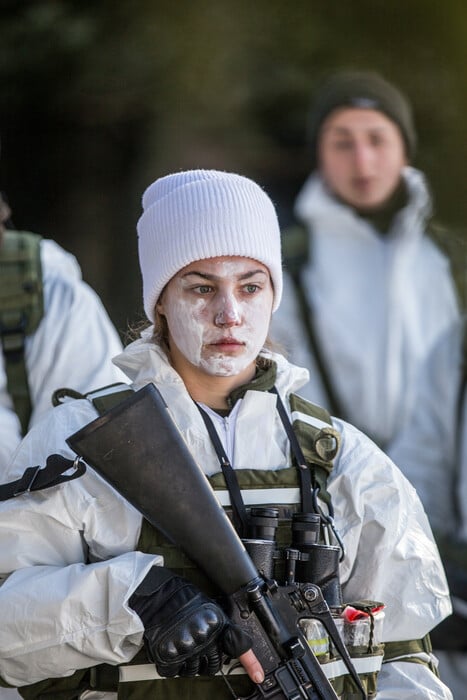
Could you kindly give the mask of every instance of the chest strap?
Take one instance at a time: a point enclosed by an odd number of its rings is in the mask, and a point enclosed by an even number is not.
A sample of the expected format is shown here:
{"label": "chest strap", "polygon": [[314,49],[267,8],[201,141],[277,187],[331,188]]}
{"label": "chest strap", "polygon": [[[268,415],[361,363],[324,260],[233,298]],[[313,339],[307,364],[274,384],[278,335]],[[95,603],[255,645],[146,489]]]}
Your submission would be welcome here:
{"label": "chest strap", "polygon": [[232,518],[234,526],[239,536],[243,538],[247,536],[248,528],[248,516],[242,496],[237,477],[211,419],[205,410],[197,403],[195,403],[203,420],[219,460],[220,465],[230,496],[232,511]]}

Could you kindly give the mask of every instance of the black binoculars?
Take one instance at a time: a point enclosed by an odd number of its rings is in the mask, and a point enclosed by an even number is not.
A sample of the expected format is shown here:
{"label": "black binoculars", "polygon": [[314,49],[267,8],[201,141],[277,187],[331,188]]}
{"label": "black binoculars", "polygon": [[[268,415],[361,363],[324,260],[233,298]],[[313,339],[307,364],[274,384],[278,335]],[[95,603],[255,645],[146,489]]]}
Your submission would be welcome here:
{"label": "black binoculars", "polygon": [[264,507],[251,507],[247,537],[242,540],[251,558],[259,572],[265,579],[274,579],[275,561],[285,559],[285,584],[304,583],[311,583],[319,586],[328,605],[332,609],[342,608],[343,603],[342,594],[339,579],[339,568],[340,546],[320,543],[321,525],[321,516],[314,513],[293,513],[291,525],[291,545],[281,548],[277,546],[276,535],[279,524],[279,509],[270,506]]}

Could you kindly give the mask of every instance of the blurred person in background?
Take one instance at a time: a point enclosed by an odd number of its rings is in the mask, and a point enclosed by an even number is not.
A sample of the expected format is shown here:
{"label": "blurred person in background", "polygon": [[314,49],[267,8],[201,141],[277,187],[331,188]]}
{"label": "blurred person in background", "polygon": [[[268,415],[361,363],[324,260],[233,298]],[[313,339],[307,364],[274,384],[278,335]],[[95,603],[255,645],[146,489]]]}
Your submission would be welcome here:
{"label": "blurred person in background", "polygon": [[124,380],[124,374],[112,364],[111,358],[122,351],[122,343],[100,299],[91,287],[83,281],[80,267],[75,257],[52,240],[47,240],[38,235],[12,229],[10,208],[4,195],[0,196],[0,479],[23,435],[52,407],[51,398],[54,390],[67,385],[83,393],[96,387]]}
{"label": "blurred person in background", "polygon": [[416,488],[430,519],[446,571],[450,587],[454,613],[432,632],[432,642],[439,660],[441,676],[451,689],[455,700],[464,700],[467,686],[467,402],[466,398],[467,317],[463,317],[440,337],[422,365],[417,383],[415,406],[411,416],[390,452],[391,456]]}
{"label": "blurred person in background", "polygon": [[284,300],[273,322],[274,337],[284,345],[292,361],[310,369],[310,381],[306,389],[306,397],[348,420],[368,434],[382,449],[387,449],[406,421],[413,403],[416,370],[436,339],[459,315],[458,302],[449,262],[427,233],[432,214],[431,198],[423,173],[411,166],[415,151],[416,135],[410,106],[403,93],[374,72],[341,72],[330,77],[316,96],[310,119],[311,173],[297,197],[294,208],[297,225],[283,234],[286,267]]}

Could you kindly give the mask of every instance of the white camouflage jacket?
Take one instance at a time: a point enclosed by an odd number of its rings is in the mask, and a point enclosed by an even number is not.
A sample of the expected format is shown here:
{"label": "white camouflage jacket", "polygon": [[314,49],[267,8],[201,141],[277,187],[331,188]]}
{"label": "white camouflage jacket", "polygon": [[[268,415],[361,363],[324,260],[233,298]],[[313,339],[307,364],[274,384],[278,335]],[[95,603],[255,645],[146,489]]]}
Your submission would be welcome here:
{"label": "white camouflage jacket", "polygon": [[[4,581],[0,589],[0,676],[12,685],[23,685],[104,662],[115,664],[129,662],[142,645],[142,621],[128,606],[129,597],[154,563],[161,563],[160,558],[136,551],[142,517],[90,469],[80,478],[45,491],[32,492],[3,503],[0,508],[0,571]],[[445,578],[426,517],[415,492],[391,461],[358,430],[336,419],[335,426],[342,435],[341,449],[328,485],[334,503],[336,522],[348,550],[340,571],[345,601],[367,598],[386,603],[384,641],[421,638],[451,611]],[[190,448],[208,474],[219,471],[218,460],[199,412],[180,379],[157,346],[143,338],[128,346],[114,362],[124,369],[136,389],[155,381]],[[230,426],[232,441],[224,442],[236,468],[277,469],[290,463],[289,446],[271,393],[250,390],[245,394]],[[55,408],[25,438],[8,473],[8,481],[18,477],[28,465],[44,464],[48,454],[57,453],[74,458],[64,439],[96,417],[96,411],[87,400],[74,400]],[[425,665],[396,662],[385,665],[380,674],[378,700],[401,698],[451,698],[450,692]],[[276,386],[286,403],[289,392],[300,389],[308,373],[288,363],[282,356],[274,355],[277,366]]]}
{"label": "white camouflage jacket", "polygon": [[[430,197],[422,174],[413,168],[405,168],[404,175],[409,198],[407,205],[397,213],[387,234],[381,235],[352,209],[331,196],[317,174],[312,175],[303,186],[295,205],[296,217],[312,232],[310,260],[302,272],[302,284],[313,312],[315,328],[329,373],[348,419],[386,449],[404,424],[412,406],[415,376],[421,362],[436,339],[459,315],[456,293],[447,259],[426,235],[426,224],[431,211]],[[310,369],[310,381],[303,396],[326,408],[328,400],[302,322],[294,288],[290,278],[286,273],[282,303],[273,317],[273,337],[284,345],[292,362]]]}

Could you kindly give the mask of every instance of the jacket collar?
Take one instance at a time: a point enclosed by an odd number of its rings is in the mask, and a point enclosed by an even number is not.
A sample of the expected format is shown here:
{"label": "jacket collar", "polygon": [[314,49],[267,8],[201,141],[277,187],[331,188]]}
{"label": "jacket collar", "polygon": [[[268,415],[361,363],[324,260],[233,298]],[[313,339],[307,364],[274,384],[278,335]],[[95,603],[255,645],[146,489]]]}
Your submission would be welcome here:
{"label": "jacket collar", "polygon": [[[342,226],[351,221],[357,222],[359,220],[364,222],[353,208],[341,202],[333,196],[318,173],[314,172],[307,179],[297,197],[294,207],[295,216],[306,224],[316,226],[327,220]],[[424,224],[432,213],[431,198],[425,178],[422,172],[412,167],[408,166],[402,170],[402,175],[408,197],[406,205],[401,208],[394,218],[394,224],[401,225],[401,220],[413,222],[415,219]]]}
{"label": "jacket collar", "polygon": [[[180,376],[170,364],[164,351],[157,344],[152,341],[153,327],[151,326],[143,331],[140,338],[127,346],[124,351],[113,359],[114,364],[124,371],[131,381],[136,389],[140,388],[150,382],[180,389],[185,386]],[[296,392],[309,380],[308,370],[292,364],[281,354],[263,350],[258,361],[258,370],[252,382],[235,390],[232,394],[233,403],[244,395],[248,390],[267,391],[275,384],[281,393]]]}

